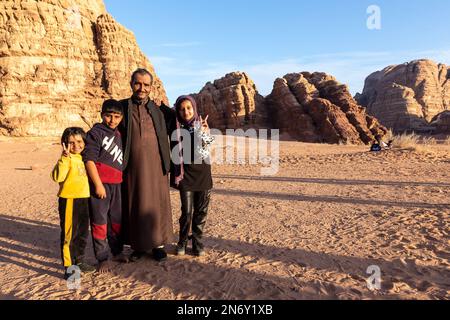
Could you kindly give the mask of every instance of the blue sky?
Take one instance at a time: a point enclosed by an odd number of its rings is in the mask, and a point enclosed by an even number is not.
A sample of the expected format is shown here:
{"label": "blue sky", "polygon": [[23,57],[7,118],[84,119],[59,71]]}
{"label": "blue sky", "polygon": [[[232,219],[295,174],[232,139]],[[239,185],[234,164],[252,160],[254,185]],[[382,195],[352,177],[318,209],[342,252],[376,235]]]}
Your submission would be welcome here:
{"label": "blue sky", "polygon": [[[182,1],[170,0],[105,0],[107,10],[116,20],[134,33],[140,47],[151,61],[164,84],[171,103],[180,95],[197,92],[208,82],[219,78],[232,71],[246,71],[254,81],[261,94],[266,95],[270,93],[275,79],[291,72],[320,71],[332,74],[341,82],[348,84],[353,94],[362,90],[365,78],[371,73],[393,64],[399,64],[416,59],[427,58],[450,65],[450,0],[334,0],[312,1],[290,0],[229,0],[223,1],[201,0]],[[367,21],[373,14],[366,11],[370,5],[379,6],[381,15],[381,30],[368,30]]]}

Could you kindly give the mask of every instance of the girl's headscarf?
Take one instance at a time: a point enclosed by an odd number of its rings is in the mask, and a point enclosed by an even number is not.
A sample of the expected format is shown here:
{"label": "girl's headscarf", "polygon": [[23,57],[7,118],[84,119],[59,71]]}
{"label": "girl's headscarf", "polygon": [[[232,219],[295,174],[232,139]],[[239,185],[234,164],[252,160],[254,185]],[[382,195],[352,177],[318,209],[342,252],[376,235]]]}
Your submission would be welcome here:
{"label": "girl's headscarf", "polygon": [[[199,121],[200,119],[199,114],[198,116],[197,105],[195,100],[193,97],[186,95],[182,96],[180,96],[177,100],[175,104],[176,113],[177,117],[177,127],[178,129],[178,124],[191,127],[193,126],[195,121]],[[194,117],[190,120],[186,121],[181,117],[179,112],[181,108],[181,104],[185,101],[190,101],[192,105],[194,113]]]}
{"label": "girl's headscarf", "polygon": [[[181,131],[182,127],[186,128],[186,127],[190,128],[194,127],[195,123],[200,121],[200,118],[198,114],[196,101],[193,97],[186,95],[180,96],[177,100],[175,104],[175,108],[177,121],[176,120],[177,130],[177,135],[179,154],[179,164],[175,164],[174,168],[175,182],[176,186],[179,186],[180,182],[184,179],[184,169],[183,148],[183,144],[181,140]],[[189,121],[185,121],[180,115],[179,110],[180,112],[181,104],[185,101],[190,101],[192,105],[194,113],[194,117]]]}

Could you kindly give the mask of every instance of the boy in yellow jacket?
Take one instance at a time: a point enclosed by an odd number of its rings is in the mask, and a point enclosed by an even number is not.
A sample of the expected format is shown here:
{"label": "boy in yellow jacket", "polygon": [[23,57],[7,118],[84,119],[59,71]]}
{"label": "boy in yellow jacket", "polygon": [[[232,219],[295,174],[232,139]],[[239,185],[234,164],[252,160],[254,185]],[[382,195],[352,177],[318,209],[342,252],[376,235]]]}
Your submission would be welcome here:
{"label": "boy in yellow jacket", "polygon": [[82,128],[69,128],[64,131],[61,141],[63,148],[62,156],[55,167],[52,172],[52,179],[60,184],[59,199],[59,210],[61,230],[61,254],[65,271],[64,278],[67,279],[72,275],[68,273],[69,267],[76,266],[84,273],[88,273],[95,272],[95,268],[85,263],[84,259],[84,255],[89,233],[89,203],[90,193],[88,179],[84,163],[81,154],[85,147],[85,142],[86,134]]}

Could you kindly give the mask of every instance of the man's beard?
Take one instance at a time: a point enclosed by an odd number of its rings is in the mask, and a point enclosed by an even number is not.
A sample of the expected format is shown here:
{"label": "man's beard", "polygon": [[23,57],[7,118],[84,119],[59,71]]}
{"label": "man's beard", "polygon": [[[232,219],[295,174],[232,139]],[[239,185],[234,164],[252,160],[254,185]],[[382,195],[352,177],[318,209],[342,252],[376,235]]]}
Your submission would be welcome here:
{"label": "man's beard", "polygon": [[139,94],[133,94],[132,99],[136,102],[140,104],[141,104],[149,100],[149,95],[146,95],[146,96],[142,98],[137,95]]}

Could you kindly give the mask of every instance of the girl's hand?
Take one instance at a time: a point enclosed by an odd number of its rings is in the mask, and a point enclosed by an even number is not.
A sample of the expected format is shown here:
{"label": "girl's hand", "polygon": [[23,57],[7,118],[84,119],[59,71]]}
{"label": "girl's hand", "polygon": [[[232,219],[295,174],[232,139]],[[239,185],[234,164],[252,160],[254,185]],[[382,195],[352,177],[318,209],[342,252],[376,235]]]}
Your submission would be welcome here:
{"label": "girl's hand", "polygon": [[103,185],[103,184],[100,185],[95,187],[95,193],[98,198],[102,200],[105,199],[106,199],[107,195],[106,194],[106,190]]}
{"label": "girl's hand", "polygon": [[66,143],[62,143],[63,150],[62,155],[62,156],[67,157],[69,157],[70,159],[71,155],[70,152],[68,148],[65,144]]}
{"label": "girl's hand", "polygon": [[202,128],[201,130],[206,133],[209,132],[210,129],[207,121],[209,117],[209,116],[208,114],[204,120],[201,115],[200,118]]}

